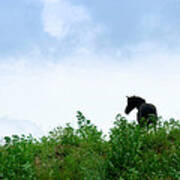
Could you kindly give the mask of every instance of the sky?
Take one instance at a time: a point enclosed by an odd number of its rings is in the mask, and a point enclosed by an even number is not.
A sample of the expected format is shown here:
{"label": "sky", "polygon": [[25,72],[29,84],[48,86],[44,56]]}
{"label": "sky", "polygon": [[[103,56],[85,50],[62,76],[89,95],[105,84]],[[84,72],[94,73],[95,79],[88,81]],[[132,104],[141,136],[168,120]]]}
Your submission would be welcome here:
{"label": "sky", "polygon": [[36,137],[41,136],[54,128],[58,126],[63,126],[69,122],[76,128],[76,111],[80,110],[89,119],[102,130],[107,133],[112,125],[116,115],[119,113],[131,121],[136,119],[136,109],[128,117],[123,113],[126,105],[126,96],[137,95],[145,98],[147,102],[155,104],[159,115],[166,119],[172,118],[179,119],[180,117],[179,105],[180,99],[179,95],[180,89],[179,81],[180,79],[180,35],[180,0],[153,0],[149,1],[139,0],[134,1],[126,0],[118,1],[98,0],[18,0],[14,1],[10,0],[0,1],[0,121],[1,125],[0,130],[0,136],[16,134],[26,134],[30,133]]}

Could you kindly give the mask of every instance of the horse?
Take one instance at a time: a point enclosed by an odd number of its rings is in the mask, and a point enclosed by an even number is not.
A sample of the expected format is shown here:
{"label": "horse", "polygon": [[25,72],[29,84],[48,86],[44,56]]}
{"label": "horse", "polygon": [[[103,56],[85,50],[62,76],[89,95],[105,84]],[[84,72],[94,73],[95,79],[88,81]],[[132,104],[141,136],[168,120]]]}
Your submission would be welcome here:
{"label": "horse", "polygon": [[146,103],[145,99],[142,98],[137,96],[133,96],[129,97],[127,95],[127,105],[125,109],[125,113],[128,114],[135,108],[137,108],[138,112],[137,113],[137,120],[140,126],[142,127],[146,124],[148,126],[152,123],[156,124],[157,118],[157,112],[156,107],[152,104]]}

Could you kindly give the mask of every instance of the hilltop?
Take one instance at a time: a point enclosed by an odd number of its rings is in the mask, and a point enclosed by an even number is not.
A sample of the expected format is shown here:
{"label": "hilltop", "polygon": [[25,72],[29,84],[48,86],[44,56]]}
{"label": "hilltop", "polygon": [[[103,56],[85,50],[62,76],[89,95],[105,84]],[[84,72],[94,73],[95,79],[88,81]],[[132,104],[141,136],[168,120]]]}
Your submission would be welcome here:
{"label": "hilltop", "polygon": [[159,119],[156,129],[152,126],[147,130],[146,128],[140,128],[136,122],[129,123],[125,118],[120,115],[117,116],[114,122],[114,127],[109,130],[109,136],[103,134],[103,132],[98,130],[97,127],[80,112],[77,113],[78,127],[76,130],[68,123],[65,128],[58,127],[51,131],[48,136],[44,136],[38,140],[29,135],[30,136],[20,136],[14,135],[11,137],[4,137],[5,144],[0,147],[0,179],[25,180],[34,179],[42,180],[47,179],[78,180],[82,179],[91,180],[121,180],[126,179],[130,180],[143,179],[165,179],[169,180],[180,179],[180,122],[173,119],[166,121]]}

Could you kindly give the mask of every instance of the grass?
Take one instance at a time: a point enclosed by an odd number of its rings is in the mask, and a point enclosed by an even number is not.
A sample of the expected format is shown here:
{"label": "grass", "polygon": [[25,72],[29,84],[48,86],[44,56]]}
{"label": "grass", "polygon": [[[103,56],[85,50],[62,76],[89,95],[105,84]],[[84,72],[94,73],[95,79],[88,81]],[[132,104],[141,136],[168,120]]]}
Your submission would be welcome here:
{"label": "grass", "polygon": [[33,179],[44,180],[107,180],[137,180],[145,179],[170,180],[180,179],[180,122],[173,119],[166,121],[159,120],[155,131],[153,126],[148,129],[142,128],[134,122],[130,123],[123,117],[118,114],[114,123],[114,127],[110,129],[109,137],[107,139],[103,134],[103,132],[98,130],[96,126],[92,124],[90,120],[87,120],[81,112],[77,112],[78,128],[74,129],[69,123],[65,128],[59,127],[48,133],[50,135],[42,137],[39,141],[30,135],[28,136],[20,136],[14,135],[11,137],[4,137],[5,144],[0,146],[0,179],[7,180],[29,180]]}

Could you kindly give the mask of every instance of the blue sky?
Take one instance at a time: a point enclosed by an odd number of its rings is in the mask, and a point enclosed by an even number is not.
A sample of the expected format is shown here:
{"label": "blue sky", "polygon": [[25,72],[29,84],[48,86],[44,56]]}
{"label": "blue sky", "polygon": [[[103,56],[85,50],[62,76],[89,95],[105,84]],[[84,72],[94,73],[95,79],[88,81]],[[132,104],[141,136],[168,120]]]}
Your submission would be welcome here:
{"label": "blue sky", "polygon": [[[126,103],[125,95],[139,95],[158,106],[159,114],[166,118],[174,117],[179,119],[180,113],[178,108],[179,82],[180,74],[179,70],[180,62],[180,55],[179,51],[180,47],[179,31],[180,27],[180,4],[179,0],[154,0],[148,1],[138,0],[134,1],[80,0],[17,0],[15,1],[7,0],[0,2],[0,103],[0,121],[7,131],[3,131],[0,135],[15,133],[12,129],[16,129],[17,134],[21,132],[18,123],[22,122],[25,127],[29,126],[29,132],[37,134],[37,129],[46,132],[57,126],[70,122],[74,125],[76,124],[75,113],[78,110],[82,110],[93,122],[106,131],[110,127],[115,116],[118,112],[124,115],[124,107]],[[135,119],[135,112],[126,118],[130,120]]]}
{"label": "blue sky", "polygon": [[12,55],[13,53],[24,52],[28,50],[32,45],[37,44],[42,38],[43,40],[41,33],[42,32],[41,15],[40,10],[41,12],[42,6],[38,3],[31,3],[27,1],[20,0],[14,1],[6,0],[8,1],[2,1],[0,4],[0,12],[1,10],[0,23],[1,28],[0,31],[0,36],[1,38],[0,47],[2,50],[1,56],[3,55],[8,56]]}
{"label": "blue sky", "polygon": [[[178,0],[168,1],[159,0],[157,1],[153,0],[148,2],[141,0],[133,1],[116,1],[112,2],[99,0],[100,1],[88,0],[84,1],[80,0],[75,1],[68,1],[75,6],[83,6],[86,11],[92,19],[94,23],[99,24],[104,27],[105,30],[104,35],[101,40],[106,41],[105,45],[109,45],[121,48],[130,44],[135,44],[144,41],[150,41],[152,42],[165,44],[170,47],[179,45],[179,38],[176,37],[180,25],[179,21],[180,7]],[[42,48],[48,43],[56,47],[56,40],[48,35],[43,29],[42,15],[43,9],[43,1],[34,1],[30,0],[26,1],[22,0],[12,1],[8,0],[1,2],[0,11],[1,11],[0,22],[1,29],[0,30],[1,39],[0,46],[3,52],[0,54],[8,56],[13,53],[26,52],[36,45]],[[170,38],[166,36],[173,36]]]}

